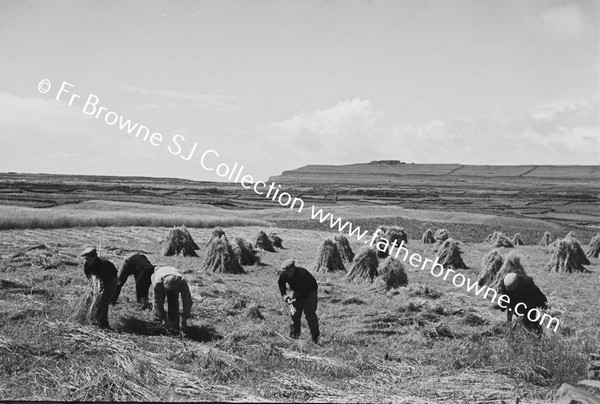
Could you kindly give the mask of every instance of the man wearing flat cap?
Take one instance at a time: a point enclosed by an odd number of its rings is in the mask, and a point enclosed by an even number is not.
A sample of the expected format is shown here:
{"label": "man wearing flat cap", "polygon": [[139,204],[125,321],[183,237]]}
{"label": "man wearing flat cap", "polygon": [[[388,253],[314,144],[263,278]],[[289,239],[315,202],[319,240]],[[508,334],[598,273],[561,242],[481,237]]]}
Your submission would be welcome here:
{"label": "man wearing flat cap", "polygon": [[501,307],[502,312],[507,310],[507,322],[511,324],[513,312],[516,313],[525,328],[538,334],[541,335],[543,330],[539,320],[533,321],[529,318],[534,318],[539,317],[535,311],[529,315],[532,310],[547,309],[547,299],[544,293],[535,284],[532,278],[525,274],[509,273],[504,277],[503,281],[500,285],[499,292],[507,296],[511,300],[505,308]]}
{"label": "man wearing flat cap", "polygon": [[[163,320],[166,328],[171,331],[176,331],[180,330],[179,296],[181,296],[183,307],[181,318],[181,328],[187,328],[187,320],[191,317],[192,299],[188,284],[179,270],[173,267],[164,266],[155,268],[151,278],[154,295],[154,315],[157,320]],[[164,306],[165,296],[168,304],[168,312],[165,313]]]}
{"label": "man wearing flat cap", "polygon": [[77,317],[85,324],[90,324],[95,325],[101,328],[109,328],[108,315],[109,304],[114,294],[117,283],[117,269],[110,261],[104,258],[98,257],[96,248],[88,247],[82,252],[81,256],[85,258],[84,271],[85,275],[90,281],[91,287],[80,308]]}
{"label": "man wearing flat cap", "polygon": [[[281,295],[286,303],[292,305],[291,315],[292,323],[290,327],[290,337],[295,338],[299,338],[301,331],[301,322],[302,312],[304,314],[310,330],[313,342],[317,343],[320,335],[318,320],[316,313],[317,307],[317,294],[318,288],[317,281],[308,270],[295,266],[295,261],[290,259],[285,261],[282,265],[279,275],[278,285]],[[292,296],[287,296],[287,284],[293,292]]]}

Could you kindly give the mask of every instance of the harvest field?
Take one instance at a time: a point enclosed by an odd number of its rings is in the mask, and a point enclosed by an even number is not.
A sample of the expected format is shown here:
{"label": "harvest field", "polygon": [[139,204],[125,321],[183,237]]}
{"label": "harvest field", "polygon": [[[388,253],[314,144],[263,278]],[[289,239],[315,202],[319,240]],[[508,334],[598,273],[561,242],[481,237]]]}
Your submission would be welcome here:
{"label": "harvest field", "polygon": [[[483,238],[498,229],[511,236],[519,231],[527,245],[501,249],[503,255],[516,249],[527,272],[550,300],[547,312],[561,321],[557,332],[547,329],[539,342],[518,330],[510,334],[505,315],[488,302],[406,263],[409,286],[386,291],[381,281],[356,285],[343,280],[344,273],[315,274],[319,284],[319,316],[322,332],[320,345],[312,344],[304,319],[300,340],[288,338],[289,311],[279,296],[276,271],[284,260],[294,258],[299,266],[311,269],[322,241],[337,234],[305,213],[300,214],[250,198],[231,196],[235,190],[230,184],[200,184],[189,197],[182,198],[186,186],[179,184],[175,200],[134,189],[139,180],[104,178],[92,186],[89,178],[75,178],[80,190],[66,193],[67,180],[57,190],[55,177],[31,176],[16,186],[14,175],[3,175],[4,189],[22,189],[8,194],[0,208],[0,400],[176,400],[439,403],[515,403],[548,403],[559,385],[583,380],[589,353],[600,350],[600,319],[598,315],[599,259],[591,257],[590,274],[547,273],[544,268],[551,258],[548,248],[536,245],[545,230],[561,238],[572,230],[585,249],[598,228],[591,225],[598,219],[585,213],[587,203],[597,206],[598,199],[576,204],[581,219],[553,220],[473,207],[482,202],[475,199],[464,209],[414,209],[387,204],[314,198],[324,208],[372,232],[381,224],[403,226],[409,234],[409,251],[434,259],[433,245],[417,244],[424,229],[444,227],[461,243],[466,276],[475,281],[480,271],[482,257],[493,248]],[[77,300],[88,287],[79,255],[86,246],[100,246],[100,253],[118,266],[133,252],[143,252],[154,265],[171,265],[182,269],[190,283],[193,300],[191,326],[184,335],[168,336],[153,319],[150,311],[137,310],[132,278],[124,287],[118,304],[109,310],[111,332],[77,324],[69,319]],[[201,270],[213,226],[221,226],[230,240],[237,236],[253,242],[260,230],[281,235],[284,248],[272,253],[260,251],[262,265],[244,267],[247,273],[234,276]],[[159,253],[170,226],[186,224],[199,247],[199,258],[165,257]],[[349,238],[355,254],[363,243]],[[292,188],[304,188],[309,201],[311,188],[296,184]],[[149,178],[145,189],[156,193]],[[221,204],[229,195],[232,205]],[[452,192],[462,192],[456,182]],[[383,197],[377,192],[368,201]],[[512,204],[510,195],[501,203]]]}

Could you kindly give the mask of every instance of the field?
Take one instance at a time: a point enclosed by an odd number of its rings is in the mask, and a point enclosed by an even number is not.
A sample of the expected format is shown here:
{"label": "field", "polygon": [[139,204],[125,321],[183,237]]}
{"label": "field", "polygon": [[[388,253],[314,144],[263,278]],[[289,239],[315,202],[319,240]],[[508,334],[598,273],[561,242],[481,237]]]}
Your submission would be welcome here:
{"label": "field", "polygon": [[[557,333],[547,329],[540,341],[505,326],[505,315],[483,299],[406,264],[410,285],[386,292],[380,284],[351,284],[343,280],[343,273],[319,274],[319,315],[322,332],[321,344],[312,344],[304,321],[300,340],[288,338],[289,314],[278,293],[276,271],[285,259],[294,258],[300,266],[311,269],[319,243],[335,234],[326,226],[310,219],[309,212],[299,214],[238,192],[235,184],[195,184],[186,195],[186,183],[150,179],[72,178],[70,182],[56,176],[4,175],[4,206],[0,207],[0,400],[74,400],[281,401],[436,403],[525,403],[548,403],[561,383],[583,380],[589,353],[600,349],[600,317],[597,312],[600,260],[591,259],[590,274],[554,274],[543,270],[551,255],[536,243],[546,229],[561,237],[572,229],[585,247],[596,231],[597,218],[585,212],[598,203],[596,189],[578,188],[579,199],[570,204],[578,219],[554,212],[560,219],[495,210],[470,194],[475,190],[455,182],[451,191],[470,203],[457,210],[457,198],[448,201],[455,209],[440,209],[407,197],[402,205],[379,203],[387,197],[382,189],[365,199],[352,192],[345,200],[342,188],[360,189],[360,183],[337,187],[338,201],[319,197],[318,186],[295,183],[293,187],[306,193],[307,200],[372,231],[380,224],[404,225],[409,234],[409,249],[431,259],[436,256],[431,246],[416,243],[424,229],[444,227],[461,242],[467,277],[475,279],[481,267],[481,259],[490,248],[482,239],[493,230],[522,234],[527,245],[516,247],[526,270],[549,298],[549,313],[562,322]],[[150,311],[137,310],[132,279],[125,285],[119,303],[110,310],[111,331],[103,331],[68,320],[78,299],[88,287],[79,253],[88,245],[99,245],[102,254],[118,266],[132,252],[144,252],[154,265],[173,265],[185,271],[194,298],[192,325],[185,335],[169,336],[152,319]],[[228,236],[253,240],[260,230],[278,232],[285,248],[274,253],[260,252],[263,265],[248,267],[243,275],[214,274],[201,270],[211,229],[221,224]],[[171,225],[186,224],[200,247],[199,258],[165,257],[160,255],[161,243]],[[159,187],[172,187],[173,194],[159,194]],[[566,199],[574,182],[570,179],[563,190]],[[249,315],[258,307],[264,319]],[[520,198],[534,200],[532,190]],[[350,239],[355,252],[362,244]],[[501,203],[512,205],[510,194]],[[429,182],[423,189],[439,187]]]}

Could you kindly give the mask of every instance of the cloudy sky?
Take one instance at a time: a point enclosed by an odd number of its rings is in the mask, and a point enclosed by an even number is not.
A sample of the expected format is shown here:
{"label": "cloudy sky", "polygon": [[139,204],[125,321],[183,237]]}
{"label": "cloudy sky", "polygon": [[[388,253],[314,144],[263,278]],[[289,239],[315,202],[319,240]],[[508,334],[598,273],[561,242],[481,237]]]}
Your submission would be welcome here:
{"label": "cloudy sky", "polygon": [[[1,1],[0,7],[0,171],[183,177],[200,180],[220,180],[200,165],[200,155],[209,148],[218,152],[207,165],[242,163],[250,174],[260,179],[308,164],[343,164],[387,158],[419,163],[506,164],[600,164],[600,11],[597,1],[467,1],[341,1],[182,1],[172,2],[110,1],[52,2],[47,1]],[[157,147],[114,123],[114,118],[144,126],[163,136]],[[88,106],[87,113],[102,106],[98,117],[83,112],[89,93],[98,97],[97,106]],[[43,95],[37,88],[42,79],[50,80],[50,90]],[[56,100],[62,81],[73,85]],[[68,106],[72,92],[78,95]]]}

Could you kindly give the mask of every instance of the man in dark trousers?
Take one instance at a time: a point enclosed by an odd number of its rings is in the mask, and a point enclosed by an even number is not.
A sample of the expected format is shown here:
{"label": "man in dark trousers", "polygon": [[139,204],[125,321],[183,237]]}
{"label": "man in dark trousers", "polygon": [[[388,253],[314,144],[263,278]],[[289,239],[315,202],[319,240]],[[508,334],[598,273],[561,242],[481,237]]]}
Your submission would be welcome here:
{"label": "man in dark trousers", "polygon": [[[171,267],[156,267],[151,277],[151,280],[154,293],[154,315],[157,320],[163,320],[166,328],[171,331],[178,331],[182,328],[188,328],[187,320],[191,317],[191,310],[193,302],[189,286],[183,275],[177,268]],[[179,299],[180,295],[183,305],[183,311],[180,324]],[[166,297],[168,306],[168,312],[165,312],[164,307],[165,296]]]}
{"label": "man in dark trousers", "polygon": [[129,276],[133,275],[135,280],[136,295],[137,301],[140,305],[142,309],[147,309],[151,307],[148,299],[150,287],[152,283],[151,278],[155,268],[150,262],[146,256],[140,253],[136,253],[125,259],[118,273],[118,280],[115,292],[112,299],[112,304],[116,304],[122,288],[126,282]]}
{"label": "man in dark trousers", "polygon": [[117,268],[107,259],[98,257],[96,248],[89,247],[82,252],[81,256],[85,258],[84,273],[91,282],[91,287],[87,295],[83,301],[76,316],[82,323],[95,325],[101,328],[109,328],[108,315],[109,304],[114,294],[117,283]]}
{"label": "man in dark trousers", "polygon": [[509,273],[504,277],[503,281],[500,285],[499,292],[509,297],[510,301],[505,309],[501,307],[502,312],[507,310],[507,322],[511,324],[513,312],[516,313],[525,328],[536,333],[536,334],[541,335],[543,331],[542,326],[539,322],[539,318],[541,318],[541,314],[538,310],[547,308],[547,299],[545,295],[535,284],[532,278],[525,274]]}
{"label": "man in dark trousers", "polygon": [[[320,335],[319,329],[318,318],[316,314],[317,306],[317,295],[318,287],[317,282],[310,272],[305,269],[300,267],[296,267],[294,260],[287,260],[282,264],[278,284],[281,295],[286,303],[291,304],[292,308],[291,313],[292,323],[290,327],[290,337],[295,338],[299,338],[301,331],[301,321],[302,313],[304,312],[312,337],[313,342],[317,343]],[[293,292],[292,297],[286,295],[287,290],[286,283]]]}

